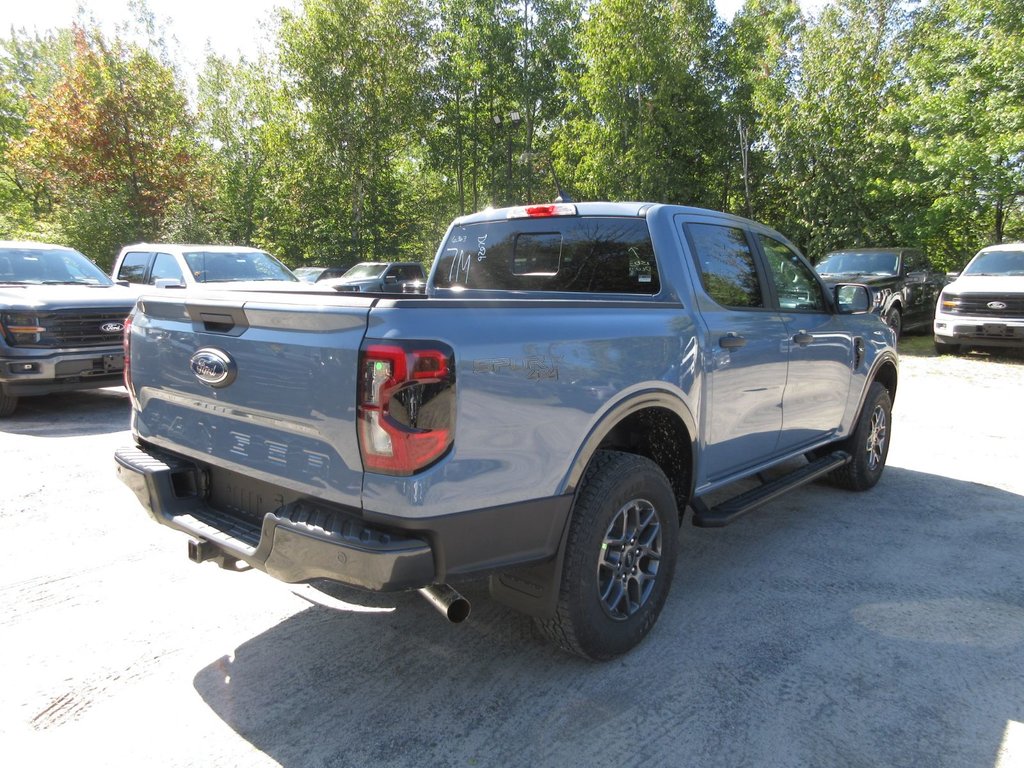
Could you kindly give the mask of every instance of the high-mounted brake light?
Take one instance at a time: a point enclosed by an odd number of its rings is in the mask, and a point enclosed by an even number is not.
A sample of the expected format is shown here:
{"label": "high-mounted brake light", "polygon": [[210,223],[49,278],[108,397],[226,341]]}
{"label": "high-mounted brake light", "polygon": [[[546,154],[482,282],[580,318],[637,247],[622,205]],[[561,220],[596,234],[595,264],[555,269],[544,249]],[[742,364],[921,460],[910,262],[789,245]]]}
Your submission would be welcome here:
{"label": "high-mounted brake light", "polygon": [[552,204],[521,206],[511,208],[508,213],[508,219],[521,218],[538,218],[560,216],[572,216],[577,215],[577,208],[575,204],[562,203],[560,204]]}
{"label": "high-mounted brake light", "polygon": [[447,453],[454,440],[455,410],[455,381],[452,350],[446,346],[431,342],[403,342],[399,344],[369,344],[360,351],[360,375],[358,399],[358,436],[364,468],[368,471],[394,475],[410,475],[433,464]]}

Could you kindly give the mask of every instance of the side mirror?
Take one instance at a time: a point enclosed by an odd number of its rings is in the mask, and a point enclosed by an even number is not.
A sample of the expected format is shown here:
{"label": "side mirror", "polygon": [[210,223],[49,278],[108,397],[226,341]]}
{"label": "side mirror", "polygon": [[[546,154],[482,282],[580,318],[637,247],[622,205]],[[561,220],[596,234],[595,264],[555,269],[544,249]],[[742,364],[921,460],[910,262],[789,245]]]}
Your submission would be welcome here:
{"label": "side mirror", "polygon": [[130,281],[122,279],[117,279],[113,281],[116,285],[124,287],[132,287]]}
{"label": "side mirror", "polygon": [[872,302],[870,292],[867,286],[860,284],[839,284],[834,287],[834,298],[840,314],[863,314],[872,310]]}
{"label": "side mirror", "polygon": [[180,288],[184,288],[185,286],[183,280],[172,278],[160,278],[155,281],[154,285],[157,289]]}

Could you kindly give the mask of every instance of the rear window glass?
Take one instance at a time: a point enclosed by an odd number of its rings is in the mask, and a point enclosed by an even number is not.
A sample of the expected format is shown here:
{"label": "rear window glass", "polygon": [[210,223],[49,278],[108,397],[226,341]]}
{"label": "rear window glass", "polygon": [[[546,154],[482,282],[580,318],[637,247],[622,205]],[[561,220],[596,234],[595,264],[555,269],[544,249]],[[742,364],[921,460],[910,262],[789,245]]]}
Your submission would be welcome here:
{"label": "rear window glass", "polygon": [[473,223],[455,227],[444,245],[434,278],[436,288],[450,288],[585,293],[618,293],[652,295],[660,290],[659,275],[646,221],[638,218],[601,217],[553,217]]}

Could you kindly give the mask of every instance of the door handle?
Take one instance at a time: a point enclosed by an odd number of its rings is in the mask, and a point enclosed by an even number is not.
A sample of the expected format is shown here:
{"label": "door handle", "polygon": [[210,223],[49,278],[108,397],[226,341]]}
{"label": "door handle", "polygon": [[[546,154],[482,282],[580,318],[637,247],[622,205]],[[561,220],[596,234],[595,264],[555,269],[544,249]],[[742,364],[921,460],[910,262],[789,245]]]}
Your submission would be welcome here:
{"label": "door handle", "polygon": [[745,338],[732,332],[731,332],[719,338],[719,346],[724,349],[735,349],[743,347],[747,342]]}
{"label": "door handle", "polygon": [[800,346],[804,347],[809,345],[814,341],[814,337],[804,331],[800,331],[792,337],[793,342]]}

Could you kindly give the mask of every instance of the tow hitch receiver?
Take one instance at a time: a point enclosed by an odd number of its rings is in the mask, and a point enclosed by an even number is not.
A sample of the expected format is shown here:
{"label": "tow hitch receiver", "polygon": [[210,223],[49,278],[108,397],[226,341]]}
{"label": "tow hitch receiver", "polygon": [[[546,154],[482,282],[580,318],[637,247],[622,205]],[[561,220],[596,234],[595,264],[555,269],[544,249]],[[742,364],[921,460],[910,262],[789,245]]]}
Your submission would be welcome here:
{"label": "tow hitch receiver", "polygon": [[230,554],[226,553],[214,543],[201,539],[189,538],[188,543],[188,556],[191,561],[198,563],[213,561],[221,568],[234,571],[242,571],[247,570],[251,567]]}

